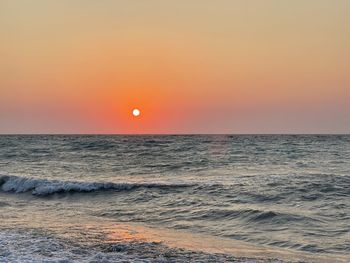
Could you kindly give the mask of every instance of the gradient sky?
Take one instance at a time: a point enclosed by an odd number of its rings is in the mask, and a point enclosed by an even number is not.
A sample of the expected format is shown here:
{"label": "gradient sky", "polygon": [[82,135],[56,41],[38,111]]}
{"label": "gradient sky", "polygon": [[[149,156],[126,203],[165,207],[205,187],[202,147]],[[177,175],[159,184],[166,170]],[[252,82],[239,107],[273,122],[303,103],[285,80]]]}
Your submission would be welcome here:
{"label": "gradient sky", "polygon": [[[0,133],[350,133],[350,0],[297,0],[293,1],[275,0],[122,0],[35,0],[0,0]],[[141,109],[141,115],[135,119],[131,113],[134,107]]]}

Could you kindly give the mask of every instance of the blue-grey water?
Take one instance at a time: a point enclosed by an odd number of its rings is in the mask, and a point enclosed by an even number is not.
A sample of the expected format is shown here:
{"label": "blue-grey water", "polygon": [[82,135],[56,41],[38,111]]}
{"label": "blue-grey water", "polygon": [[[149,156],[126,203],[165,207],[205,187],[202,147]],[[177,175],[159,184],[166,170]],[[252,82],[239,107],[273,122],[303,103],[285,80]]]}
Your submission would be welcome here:
{"label": "blue-grey water", "polygon": [[[168,247],[162,242],[146,242],[148,234],[142,230],[135,234],[132,226],[180,233],[178,239],[188,239],[182,236],[212,238],[218,242],[241,241],[245,244],[263,248],[317,256],[322,255],[329,256],[333,261],[350,259],[350,135],[213,135],[159,136],[85,136],[5,135],[0,137],[0,262],[55,262],[61,260],[76,262],[183,262],[224,262],[232,260],[229,255],[206,252],[192,253]],[[110,235],[114,225],[117,237]]]}

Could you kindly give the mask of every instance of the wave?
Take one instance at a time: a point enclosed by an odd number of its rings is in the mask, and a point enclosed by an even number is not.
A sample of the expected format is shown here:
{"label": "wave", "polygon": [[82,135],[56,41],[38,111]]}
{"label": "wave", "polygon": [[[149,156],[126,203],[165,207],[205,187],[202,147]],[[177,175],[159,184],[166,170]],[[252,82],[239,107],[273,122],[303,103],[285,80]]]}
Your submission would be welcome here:
{"label": "wave", "polygon": [[228,220],[239,219],[250,224],[259,223],[263,222],[266,224],[278,224],[278,225],[287,223],[291,224],[295,222],[302,221],[321,221],[315,218],[300,214],[284,213],[286,212],[258,209],[248,209],[239,209],[235,210],[229,209],[213,209],[192,213],[191,219],[195,219],[216,220]]}
{"label": "wave", "polygon": [[108,190],[125,191],[132,190],[140,188],[155,188],[164,189],[179,188],[190,187],[194,185],[188,184],[176,184],[154,183],[130,183],[124,182],[120,183],[106,182],[88,182],[70,181],[66,181],[43,179],[39,179],[27,177],[8,175],[0,175],[0,186],[3,191],[8,192],[21,193],[30,192],[34,195],[40,196],[44,196],[51,195],[57,193],[82,192],[88,192]]}

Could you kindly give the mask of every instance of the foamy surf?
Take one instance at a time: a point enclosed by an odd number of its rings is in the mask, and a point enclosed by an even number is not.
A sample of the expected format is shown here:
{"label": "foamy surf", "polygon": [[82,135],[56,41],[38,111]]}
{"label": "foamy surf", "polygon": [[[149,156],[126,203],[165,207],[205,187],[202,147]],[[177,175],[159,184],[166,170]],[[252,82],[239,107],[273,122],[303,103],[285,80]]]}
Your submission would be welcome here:
{"label": "foamy surf", "polygon": [[176,184],[154,183],[131,183],[123,182],[119,183],[105,182],[89,182],[67,181],[40,179],[19,176],[7,175],[0,175],[0,182],[1,190],[8,192],[21,193],[30,192],[34,195],[40,196],[44,196],[51,195],[57,193],[80,192],[88,192],[108,190],[124,191],[131,190],[139,188],[166,188],[189,187],[193,185],[189,184]]}
{"label": "foamy surf", "polygon": [[282,263],[288,261],[284,261],[269,259],[258,259],[238,258],[228,254],[213,254],[176,248],[171,248],[160,243],[150,242],[119,242],[115,244],[106,244],[87,246],[82,246],[69,241],[51,236],[42,236],[10,231],[2,231],[0,234],[0,262],[7,262],[18,263],[22,262],[33,263],[47,262],[74,263],[93,263],[102,262],[106,263],[147,262],[161,263],[170,262],[191,262],[195,263],[216,262],[260,263]]}
{"label": "foamy surf", "polygon": [[[186,233],[185,232],[159,228],[153,228],[132,224],[119,224],[115,222],[101,221],[95,221],[93,219],[88,221],[87,225],[81,224],[80,228],[84,229],[84,236],[71,234],[62,236],[58,234],[63,232],[61,228],[57,233],[41,229],[0,230],[0,262],[18,262],[37,263],[44,262],[95,263],[99,262],[110,263],[132,262],[159,263],[171,262],[176,263],[185,262],[202,263],[217,262],[256,263],[347,263],[349,258],[340,256],[336,257],[328,255],[316,255],[309,253],[297,253],[287,249],[277,249],[261,246],[254,246],[245,242],[235,241],[203,235]],[[98,238],[94,237],[94,231],[99,229]]]}

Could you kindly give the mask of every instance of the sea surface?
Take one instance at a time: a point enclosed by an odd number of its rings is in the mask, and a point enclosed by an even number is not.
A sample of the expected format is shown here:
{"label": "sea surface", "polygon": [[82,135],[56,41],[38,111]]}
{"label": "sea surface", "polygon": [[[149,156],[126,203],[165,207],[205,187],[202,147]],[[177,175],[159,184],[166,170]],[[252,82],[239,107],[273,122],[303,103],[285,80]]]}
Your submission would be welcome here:
{"label": "sea surface", "polygon": [[350,262],[350,135],[131,135],[85,136],[79,135],[2,135],[0,142],[0,262]]}

